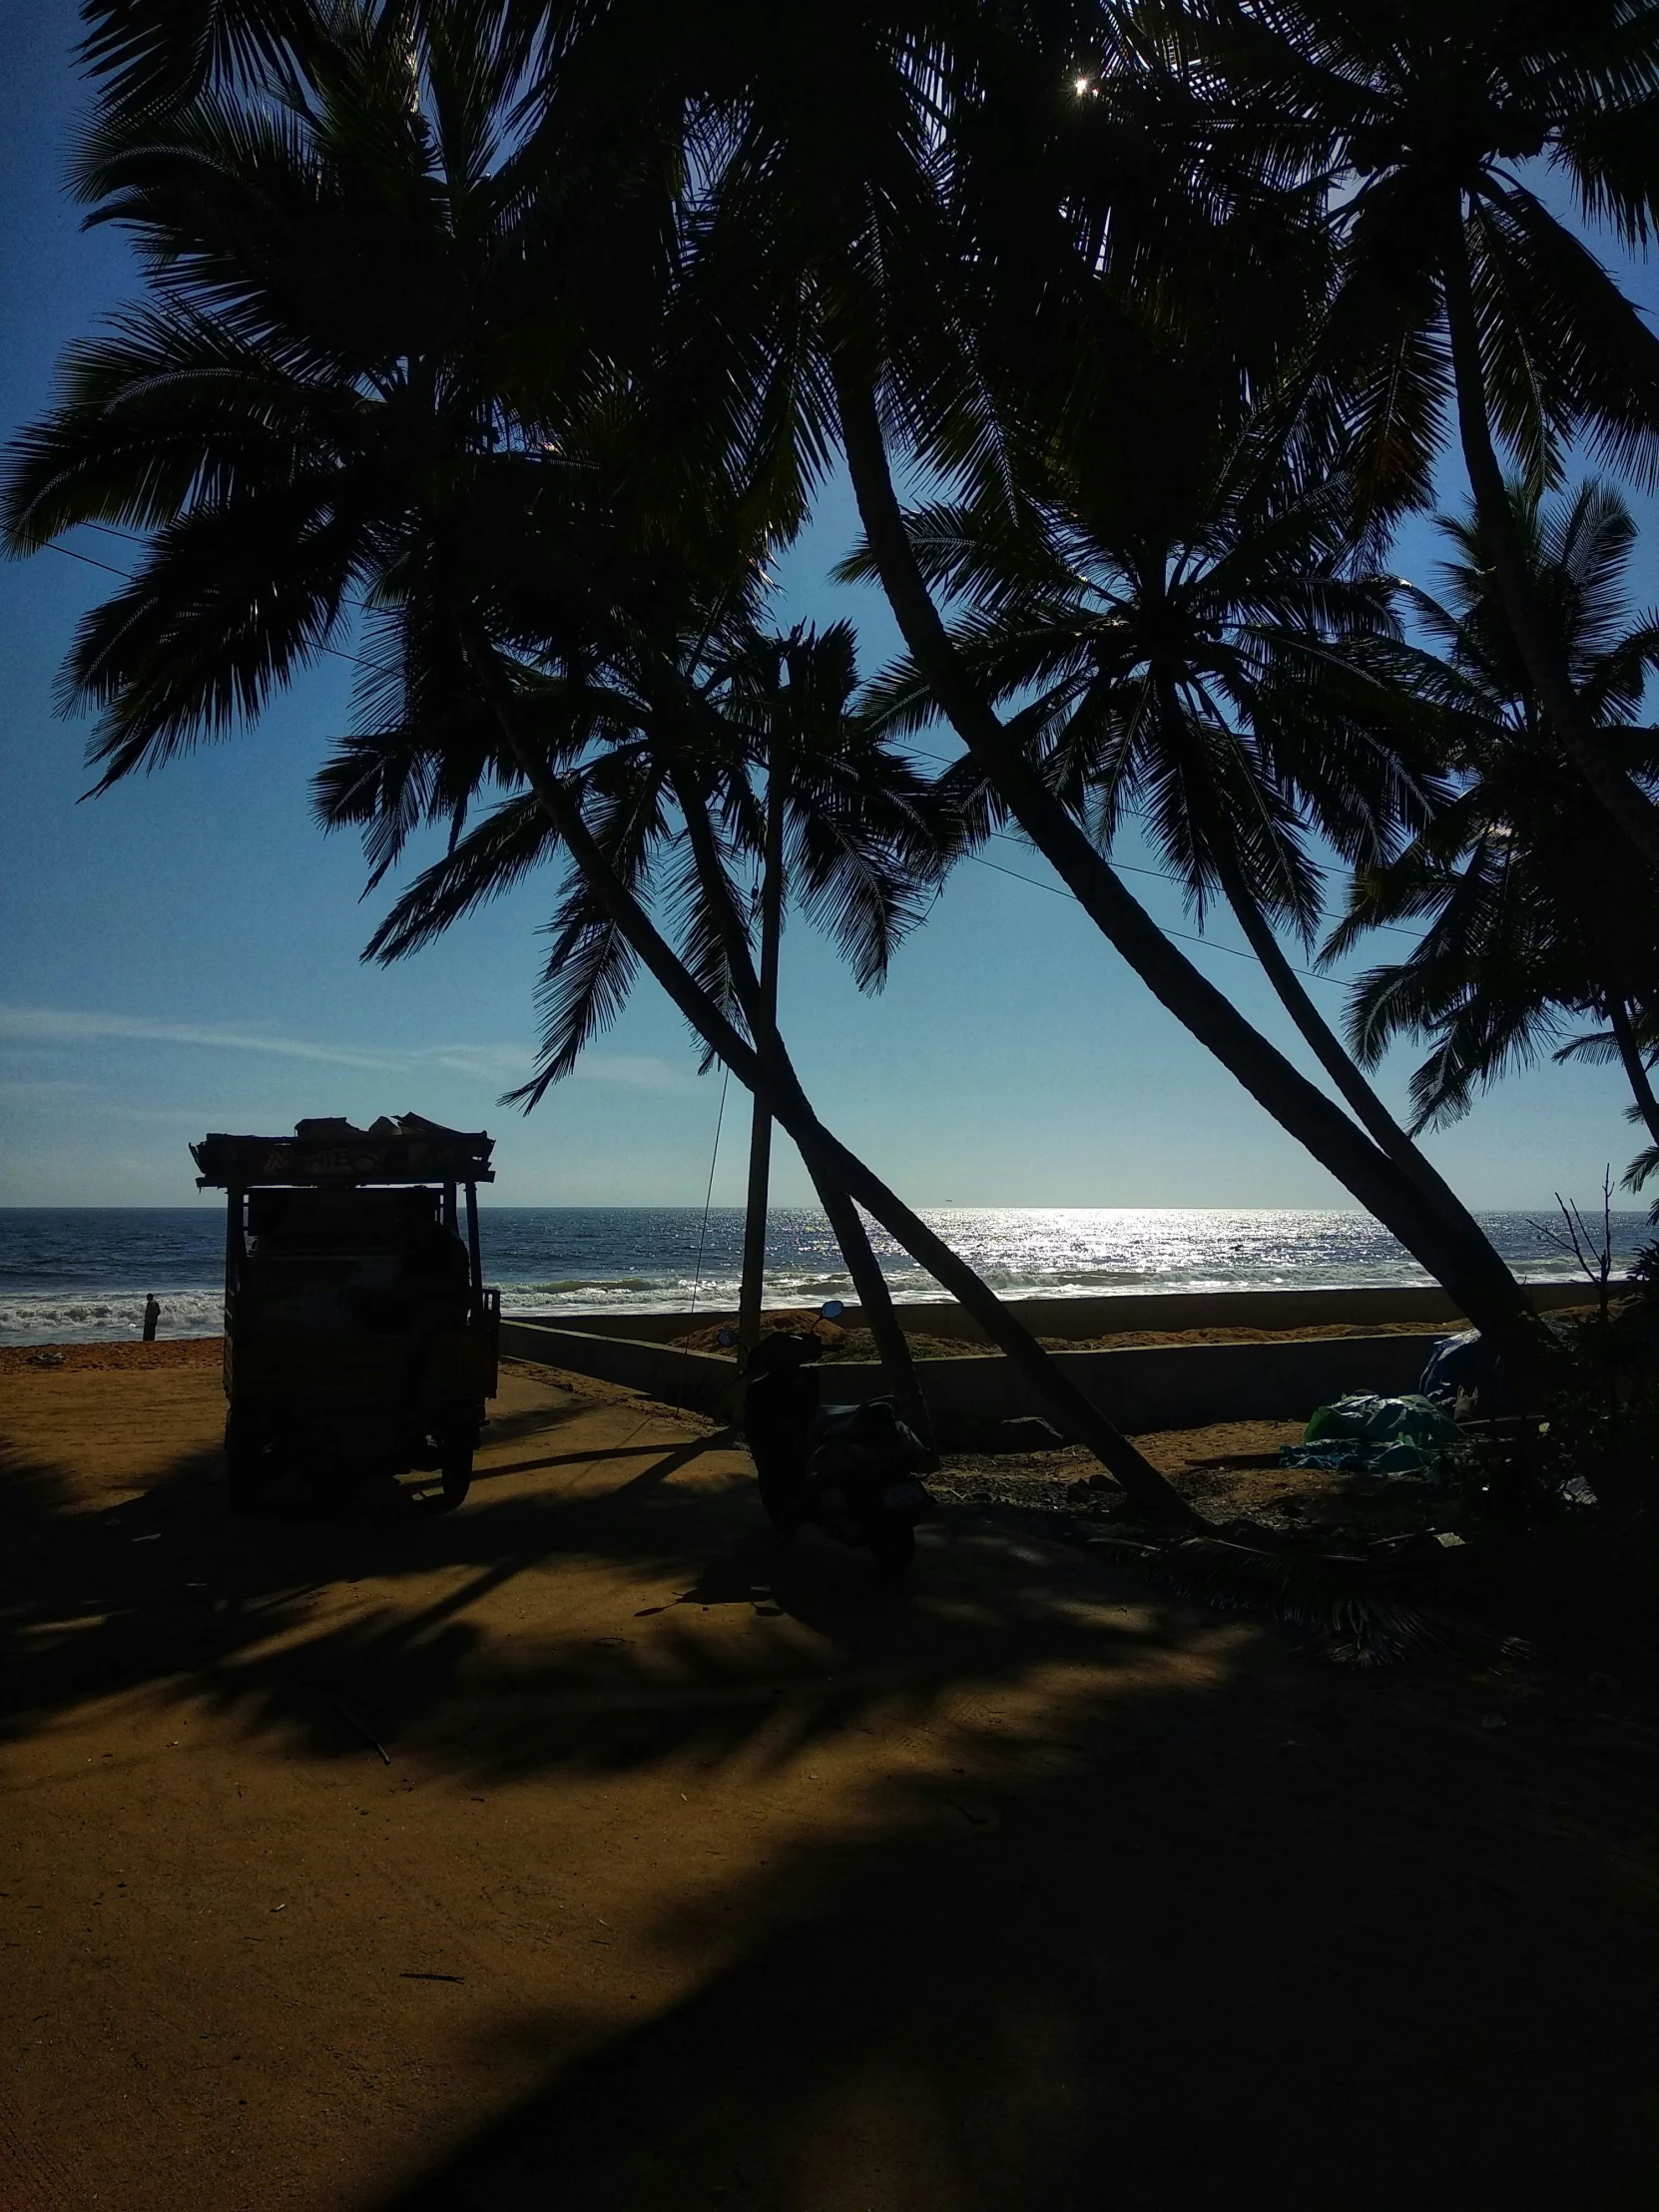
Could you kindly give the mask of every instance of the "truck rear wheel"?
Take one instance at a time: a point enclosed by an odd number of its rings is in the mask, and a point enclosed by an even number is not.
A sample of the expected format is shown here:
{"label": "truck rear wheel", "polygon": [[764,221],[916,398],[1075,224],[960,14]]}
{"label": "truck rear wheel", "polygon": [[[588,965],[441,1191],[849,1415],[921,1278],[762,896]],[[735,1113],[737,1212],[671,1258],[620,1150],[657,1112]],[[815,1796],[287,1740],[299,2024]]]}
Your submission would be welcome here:
{"label": "truck rear wheel", "polygon": [[878,1578],[882,1580],[896,1579],[903,1574],[913,1558],[915,1550],[915,1534],[913,1526],[906,1521],[888,1520],[877,1524],[869,1533],[867,1540],[876,1563]]}
{"label": "truck rear wheel", "polygon": [[442,1511],[453,1511],[465,1500],[470,1488],[473,1464],[473,1446],[469,1443],[446,1446],[440,1467],[441,1493],[437,1508]]}
{"label": "truck rear wheel", "polygon": [[225,1449],[230,1504],[234,1513],[251,1513],[258,1505],[271,1467],[263,1439],[244,1422],[231,1418],[226,1422]]}
{"label": "truck rear wheel", "polygon": [[758,1488],[763,1508],[773,1527],[787,1537],[798,1533],[802,1520],[800,1486],[781,1476],[776,1470],[758,1475]]}

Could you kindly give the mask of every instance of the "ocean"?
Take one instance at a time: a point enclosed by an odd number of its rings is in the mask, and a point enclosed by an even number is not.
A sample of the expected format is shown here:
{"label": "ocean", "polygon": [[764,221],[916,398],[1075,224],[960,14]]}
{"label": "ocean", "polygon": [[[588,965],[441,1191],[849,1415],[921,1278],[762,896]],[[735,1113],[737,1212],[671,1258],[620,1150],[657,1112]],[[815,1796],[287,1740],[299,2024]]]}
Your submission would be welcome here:
{"label": "ocean", "polygon": [[[1332,1210],[924,1208],[928,1222],[1004,1297],[1080,1297],[1132,1292],[1416,1284],[1428,1280],[1391,1237],[1363,1213]],[[222,1324],[223,1213],[204,1209],[0,1209],[0,1344],[136,1339],[147,1292],[159,1298],[162,1337],[216,1336]],[[655,1208],[485,1208],[480,1218],[487,1280],[501,1286],[506,1314],[733,1309],[737,1303],[743,1216],[735,1209]],[[787,1207],[770,1214],[766,1303],[798,1306],[850,1295],[850,1286],[821,1212]],[[1565,1278],[1575,1270],[1537,1225],[1549,1219],[1541,1212],[1480,1215],[1496,1248],[1524,1279]],[[938,1297],[933,1281],[878,1231],[871,1237],[898,1301]],[[1613,1217],[1616,1275],[1648,1234],[1644,1212],[1626,1211]]]}

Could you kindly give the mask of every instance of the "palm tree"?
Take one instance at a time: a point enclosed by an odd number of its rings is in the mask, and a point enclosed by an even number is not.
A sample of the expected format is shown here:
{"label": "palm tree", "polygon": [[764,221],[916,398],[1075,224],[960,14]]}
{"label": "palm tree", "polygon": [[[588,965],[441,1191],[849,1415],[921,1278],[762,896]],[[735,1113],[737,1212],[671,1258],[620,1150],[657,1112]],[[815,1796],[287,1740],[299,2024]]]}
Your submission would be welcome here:
{"label": "palm tree", "polygon": [[1520,459],[1535,490],[1555,478],[1562,444],[1581,436],[1615,465],[1651,475],[1659,461],[1659,342],[1582,238],[1557,216],[1537,188],[1541,164],[1574,196],[1580,216],[1644,247],[1659,207],[1659,8],[1649,0],[1585,0],[1584,6],[1447,6],[1424,0],[1362,9],[1342,0],[1158,0],[1134,10],[1120,64],[1168,85],[1171,129],[1202,161],[1220,149],[1234,165],[1248,148],[1271,183],[1325,188],[1344,259],[1320,350],[1351,391],[1351,427],[1365,447],[1373,497],[1385,509],[1424,498],[1449,397],[1498,595],[1531,684],[1583,781],[1648,860],[1659,863],[1659,806],[1606,743],[1552,641],[1505,494],[1499,440]]}
{"label": "palm tree", "polygon": [[[639,112],[661,115],[663,85],[677,89],[687,257],[669,319],[677,362],[710,332],[715,356],[757,397],[743,410],[757,475],[775,450],[815,455],[832,425],[844,452],[871,559],[920,677],[1020,828],[1153,992],[1492,1335],[1531,1337],[1529,1310],[1506,1268],[1452,1232],[1421,1186],[1250,1025],[1153,923],[1002,724],[956,651],[927,589],[893,484],[891,448],[976,486],[1005,488],[1017,477],[1022,409],[1039,435],[1069,435],[1078,404],[1096,420],[1115,402],[1131,422],[1161,381],[1186,367],[1156,324],[1175,288],[1185,318],[1243,388],[1283,367],[1299,333],[1294,318],[1263,311],[1285,293],[1287,268],[1305,306],[1309,224],[1261,203],[1204,206],[1181,193],[1177,164],[1145,183],[1144,143],[1130,132],[1101,144],[1074,89],[1076,57],[1068,29],[983,8],[944,20],[921,8],[802,10],[786,32],[744,9],[688,12],[662,52],[641,31],[657,11],[623,1],[569,22],[546,70],[541,126],[554,138],[600,83],[614,100],[621,55],[648,80]],[[1012,235],[1000,196],[1031,219]]]}
{"label": "palm tree", "polygon": [[[792,859],[809,861],[808,888],[823,897],[825,857],[843,882],[848,896],[835,919],[857,927],[846,947],[863,988],[877,987],[884,976],[897,921],[919,918],[901,911],[909,883],[892,880],[888,863],[906,859],[925,818],[910,764],[860,740],[864,733],[847,716],[856,681],[855,641],[849,625],[840,622],[822,635],[801,631],[762,644],[764,802],[755,899],[761,938],[758,969],[750,958],[747,934],[739,930],[736,898],[723,899],[734,942],[733,957],[752,986],[746,1005],[752,1035],[777,1040],[780,963]],[[763,1098],[753,1103],[738,1341],[751,1350],[760,1340],[770,1185],[772,1116]],[[863,1272],[849,1260],[858,1297],[873,1320],[879,1345],[884,1325],[902,1346],[880,1273],[850,1201],[838,1191],[825,1204],[833,1228],[839,1212],[851,1214],[849,1229]],[[712,890],[718,853],[707,807],[687,814],[702,876]],[[838,803],[849,794],[836,787],[829,816],[816,815],[810,800],[823,789],[825,772],[851,769],[855,785],[850,808]],[[919,841],[923,875],[936,872],[935,837],[929,829]],[[912,1376],[902,1395],[926,1435],[925,1409]],[[876,824],[890,825],[897,813],[897,843],[884,846]],[[811,847],[827,830],[828,851],[814,855]],[[798,830],[796,853],[789,849],[793,815]],[[905,786],[897,810],[891,805],[897,788]]]}
{"label": "palm tree", "polygon": [[894,488],[879,412],[870,389],[847,376],[840,383],[841,421],[871,567],[880,577],[920,680],[1021,831],[1044,856],[1084,910],[1165,1006],[1228,1067],[1246,1089],[1388,1229],[1484,1332],[1521,1350],[1534,1339],[1530,1312],[1514,1279],[1482,1240],[1473,1245],[1449,1222],[1442,1203],[1285,1058],[1179,950],[1141,907],[1022,742],[1021,726],[1001,721],[934,604],[919,552]]}
{"label": "palm tree", "polygon": [[[925,911],[942,855],[935,810],[921,776],[845,713],[856,679],[850,628],[774,640],[696,606],[666,610],[660,598],[652,613],[678,616],[667,639],[636,631],[630,652],[563,693],[563,711],[605,750],[589,754],[580,773],[584,806],[613,871],[637,897],[671,917],[685,967],[755,1044],[783,1050],[776,1032],[777,941],[791,884],[805,913],[833,935],[862,989],[880,989],[896,944]],[[419,950],[480,904],[559,856],[559,835],[535,800],[508,796],[468,829],[480,784],[459,788],[460,755],[448,730],[409,719],[344,739],[316,778],[317,815],[325,828],[358,827],[378,883],[423,822],[448,827],[448,850],[404,891],[375,932],[365,955],[391,961]],[[634,950],[577,873],[561,895],[541,989],[543,1032],[539,1069],[513,1098],[531,1108],[621,1011],[639,971]],[[822,1167],[814,1178],[905,1416],[926,1431],[927,1415],[889,1294],[854,1205]],[[765,1237],[765,1176],[751,1192],[750,1236]],[[762,966],[754,965],[753,909],[764,908]],[[737,879],[758,869],[764,888],[747,898]],[[757,760],[768,772],[764,800],[750,786]],[[770,1111],[758,1097],[757,1125],[770,1134]]]}
{"label": "palm tree", "polygon": [[[1051,468],[1048,496],[1011,521],[1004,503],[937,504],[912,519],[908,532],[930,588],[968,611],[951,632],[956,651],[985,694],[1000,705],[1024,700],[1016,719],[1050,783],[1104,851],[1137,811],[1200,917],[1218,892],[1232,909],[1288,1012],[1365,1130],[1438,1205],[1454,1233],[1499,1265],[1482,1232],[1382,1104],[1310,998],[1275,932],[1284,921],[1312,948],[1322,909],[1322,872],[1308,850],[1313,830],[1353,865],[1375,867],[1393,857],[1403,824],[1425,825],[1443,794],[1424,757],[1422,718],[1367,651],[1392,636],[1392,581],[1353,570],[1352,499],[1344,476],[1291,474],[1271,441],[1248,435],[1220,443],[1179,403],[1164,408],[1155,435],[1184,462],[1142,475],[1106,465]],[[881,727],[906,731],[938,714],[937,701],[906,664],[872,688],[871,709]],[[1004,810],[971,759],[944,779],[966,821],[986,829]],[[848,578],[867,573],[867,551],[843,564]]]}
{"label": "palm tree", "polygon": [[[544,140],[513,132],[524,50],[507,14],[478,2],[373,19],[345,11],[305,25],[300,56],[246,96],[221,84],[164,113],[112,117],[87,148],[79,183],[99,217],[129,226],[148,270],[151,297],[68,357],[61,406],[15,443],[4,511],[11,550],[27,552],[83,521],[123,524],[151,534],[138,575],[81,626],[63,679],[66,702],[103,711],[92,749],[108,783],[243,725],[367,602],[397,686],[425,727],[446,733],[440,788],[470,790],[478,761],[504,790],[527,786],[606,921],[711,1048],[773,1109],[816,1177],[847,1191],[971,1313],[1060,1415],[1151,1508],[1184,1513],[1173,1492],[947,1246],[824,1126],[779,1041],[748,1036],[655,924],[590,818],[585,759],[642,606],[676,582],[709,534],[707,518],[783,511],[789,488],[719,474],[733,441],[716,405],[697,410],[649,478],[641,455],[662,456],[603,337],[653,301],[661,271],[590,274],[546,212]],[[606,470],[627,480],[628,498],[606,498]],[[732,546],[713,565],[734,574]]]}
{"label": "palm tree", "polygon": [[[1659,875],[1637,856],[1610,859],[1596,822],[1575,801],[1575,771],[1518,650],[1500,602],[1481,520],[1441,518],[1452,556],[1440,569],[1441,596],[1408,592],[1421,631],[1442,657],[1419,667],[1417,684],[1447,720],[1457,794],[1393,860],[1358,871],[1350,910],[1327,949],[1346,953],[1367,930],[1407,920],[1428,924],[1408,958],[1374,967],[1357,983],[1351,1024],[1358,1053],[1370,1065],[1402,1033],[1432,1041],[1412,1085],[1417,1127],[1450,1122],[1467,1110],[1473,1091],[1557,1040],[1568,1017],[1591,1017],[1605,1028],[1562,1046],[1556,1057],[1617,1058],[1631,1083],[1634,1113],[1659,1144],[1659,1114],[1645,1060],[1659,1040]],[[1617,492],[1589,480],[1549,510],[1522,488],[1510,488],[1514,534],[1525,550],[1532,593],[1549,626],[1550,645],[1616,759],[1638,779],[1659,769],[1659,736],[1638,722],[1648,676],[1659,664],[1659,617],[1630,615],[1627,585],[1636,527]]]}
{"label": "palm tree", "polygon": [[[928,92],[930,127],[915,134],[942,189],[902,240],[912,255],[937,240],[950,268],[931,258],[908,305],[885,279],[888,267],[906,266],[883,225],[901,203],[867,131],[789,135],[804,94],[775,86],[760,60],[731,104],[745,158],[711,187],[709,228],[745,238],[760,239],[797,276],[778,293],[815,307],[839,430],[873,563],[921,676],[1014,819],[1114,944],[1169,1007],[1493,1333],[1530,1335],[1508,1271],[1448,1250],[1442,1233],[1372,1146],[1245,1023],[1159,932],[1033,774],[953,651],[907,537],[892,479],[891,443],[918,460],[991,480],[1006,458],[1006,377],[990,393],[986,378],[1026,347],[1039,355],[1035,378],[1050,394],[1079,356],[1062,348],[1059,367],[1042,363],[1042,319],[1014,325],[992,311],[1020,293],[984,194],[974,195],[985,113],[996,108],[982,51],[907,41],[883,22],[881,52]],[[1065,166],[1057,199],[1014,251],[1078,320],[1107,330],[1114,367],[1146,334],[1123,324],[1123,299],[1166,324],[1171,260],[1191,262],[1194,239],[1211,245],[1199,260],[1206,275],[1222,262],[1212,242],[1225,239],[1239,268],[1296,259],[1281,252],[1299,226],[1262,227],[1260,205],[1208,174],[1185,205],[1168,180],[1191,166],[1178,148],[1150,197],[1125,188],[1122,162],[1103,185],[1076,162]],[[1062,85],[1092,92],[1050,48],[1047,113],[1017,143],[1044,184],[1055,176],[1053,119]],[[1194,314],[1192,280],[1176,268],[1177,334],[1209,341],[1254,382],[1229,339],[1228,316]],[[937,332],[949,331],[952,367],[935,370]],[[1030,95],[1034,67],[1013,67],[1018,99]],[[1578,747],[1592,776],[1604,760],[1592,741]],[[1208,197],[1214,221],[1189,220],[1191,203]],[[911,318],[917,299],[932,329],[917,339]],[[1302,334],[1289,318],[1288,347]]]}

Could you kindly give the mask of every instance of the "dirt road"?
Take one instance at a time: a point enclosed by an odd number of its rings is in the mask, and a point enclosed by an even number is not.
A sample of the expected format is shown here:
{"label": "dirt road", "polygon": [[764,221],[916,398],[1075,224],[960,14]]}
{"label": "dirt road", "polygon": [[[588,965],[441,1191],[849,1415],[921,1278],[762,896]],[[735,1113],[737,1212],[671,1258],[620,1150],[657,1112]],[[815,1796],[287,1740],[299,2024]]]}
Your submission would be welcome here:
{"label": "dirt road", "polygon": [[1533,1670],[1341,1673],[1297,1660],[1279,1630],[1188,1609],[1102,1570],[1088,1554],[951,1511],[929,1527],[909,1594],[878,1591],[854,1558],[809,1541],[778,1551],[761,1529],[745,1459],[707,1429],[599,1386],[510,1370],[472,1498],[456,1516],[423,1516],[389,1491],[334,1517],[234,1521],[221,1494],[218,1376],[200,1364],[0,1374],[5,1553],[0,2198],[4,2212],[446,2212],[726,2206],[742,2212],[987,2212],[1297,2200],[1319,2206],[1651,2206],[1659,2157],[1652,1735],[1622,1686]]}

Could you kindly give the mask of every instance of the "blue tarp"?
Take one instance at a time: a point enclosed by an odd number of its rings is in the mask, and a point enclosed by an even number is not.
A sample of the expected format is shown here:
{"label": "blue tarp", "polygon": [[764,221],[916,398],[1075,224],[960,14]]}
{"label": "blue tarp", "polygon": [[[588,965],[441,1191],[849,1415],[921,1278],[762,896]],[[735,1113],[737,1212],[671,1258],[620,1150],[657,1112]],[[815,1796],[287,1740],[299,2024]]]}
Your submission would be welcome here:
{"label": "blue tarp", "polygon": [[1285,1466],[1428,1478],[1436,1473],[1439,1448],[1457,1438],[1456,1423],[1444,1408],[1423,1395],[1381,1396],[1373,1393],[1353,1393],[1317,1410],[1310,1420],[1302,1443],[1281,1448],[1280,1461]]}

